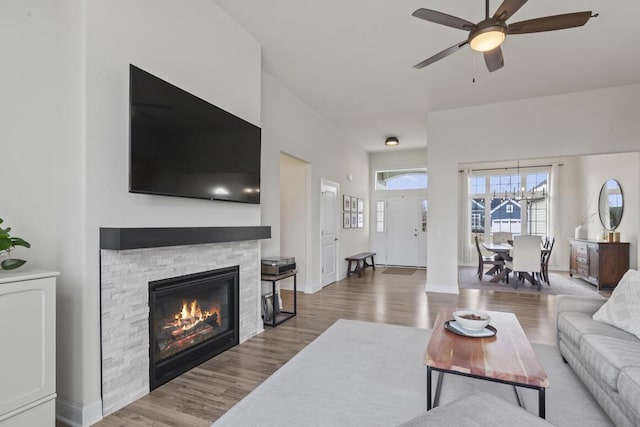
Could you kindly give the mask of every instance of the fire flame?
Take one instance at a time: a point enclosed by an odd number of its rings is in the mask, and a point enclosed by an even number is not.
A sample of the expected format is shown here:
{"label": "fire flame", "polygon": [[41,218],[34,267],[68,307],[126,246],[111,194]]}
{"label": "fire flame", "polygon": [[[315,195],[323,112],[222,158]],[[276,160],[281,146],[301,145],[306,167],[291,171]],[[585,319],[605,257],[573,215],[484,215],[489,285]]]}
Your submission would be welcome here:
{"label": "fire flame", "polygon": [[196,299],[189,303],[185,300],[183,300],[182,307],[180,311],[174,315],[175,322],[175,326],[179,327],[183,331],[187,331],[191,329],[201,322],[212,316],[220,310],[212,308],[208,310],[202,310]]}

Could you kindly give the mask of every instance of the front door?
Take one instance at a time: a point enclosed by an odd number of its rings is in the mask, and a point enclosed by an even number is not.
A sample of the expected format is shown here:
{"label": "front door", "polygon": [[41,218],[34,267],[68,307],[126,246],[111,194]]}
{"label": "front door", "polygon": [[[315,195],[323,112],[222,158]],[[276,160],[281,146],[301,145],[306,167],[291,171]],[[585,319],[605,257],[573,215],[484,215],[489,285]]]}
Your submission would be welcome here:
{"label": "front door", "polygon": [[337,256],[338,238],[337,234],[338,226],[338,210],[337,199],[338,189],[337,184],[330,183],[323,181],[321,191],[321,218],[322,252],[322,287],[335,282],[337,278]]}
{"label": "front door", "polygon": [[413,266],[420,266],[422,267],[426,265],[426,222],[424,228],[422,215],[423,205],[423,198],[419,197],[392,197],[387,200],[387,219],[386,260],[388,265]]}

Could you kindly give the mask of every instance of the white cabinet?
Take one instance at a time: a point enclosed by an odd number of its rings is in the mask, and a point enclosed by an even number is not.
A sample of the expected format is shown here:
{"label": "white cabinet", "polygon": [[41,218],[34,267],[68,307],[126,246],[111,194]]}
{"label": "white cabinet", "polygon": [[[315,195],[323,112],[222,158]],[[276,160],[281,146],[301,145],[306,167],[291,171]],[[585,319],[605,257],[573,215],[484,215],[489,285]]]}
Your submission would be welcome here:
{"label": "white cabinet", "polygon": [[55,422],[56,373],[55,350],[56,332],[55,323],[56,317],[55,282],[58,272],[27,270],[13,272],[0,271],[0,427],[45,426],[53,426]]}

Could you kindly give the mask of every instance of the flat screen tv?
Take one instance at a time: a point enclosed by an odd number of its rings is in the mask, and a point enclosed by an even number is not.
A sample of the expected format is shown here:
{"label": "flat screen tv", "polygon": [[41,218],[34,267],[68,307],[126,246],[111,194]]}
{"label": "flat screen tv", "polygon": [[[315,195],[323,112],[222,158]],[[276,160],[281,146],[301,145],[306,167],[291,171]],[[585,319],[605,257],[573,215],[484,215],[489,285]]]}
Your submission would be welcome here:
{"label": "flat screen tv", "polygon": [[137,67],[130,65],[130,143],[129,192],[260,204],[260,175],[261,129],[254,125]]}

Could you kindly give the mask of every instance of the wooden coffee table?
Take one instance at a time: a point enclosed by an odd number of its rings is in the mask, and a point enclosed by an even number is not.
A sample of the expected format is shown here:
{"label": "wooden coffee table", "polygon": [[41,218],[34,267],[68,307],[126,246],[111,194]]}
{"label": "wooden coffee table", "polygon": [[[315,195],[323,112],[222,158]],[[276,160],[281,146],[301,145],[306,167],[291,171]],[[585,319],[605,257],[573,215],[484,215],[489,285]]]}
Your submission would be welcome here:
{"label": "wooden coffee table", "polygon": [[[459,375],[513,385],[518,402],[522,406],[516,386],[539,390],[539,416],[545,419],[545,390],[549,385],[548,377],[536,356],[521,326],[513,313],[486,311],[491,317],[490,325],[496,327],[497,335],[487,338],[473,338],[461,336],[448,331],[444,327],[444,322],[453,319],[454,308],[444,308],[438,312],[424,358],[424,363],[427,368],[427,411],[438,404],[444,373]],[[439,372],[435,396],[432,406],[432,371]]]}

